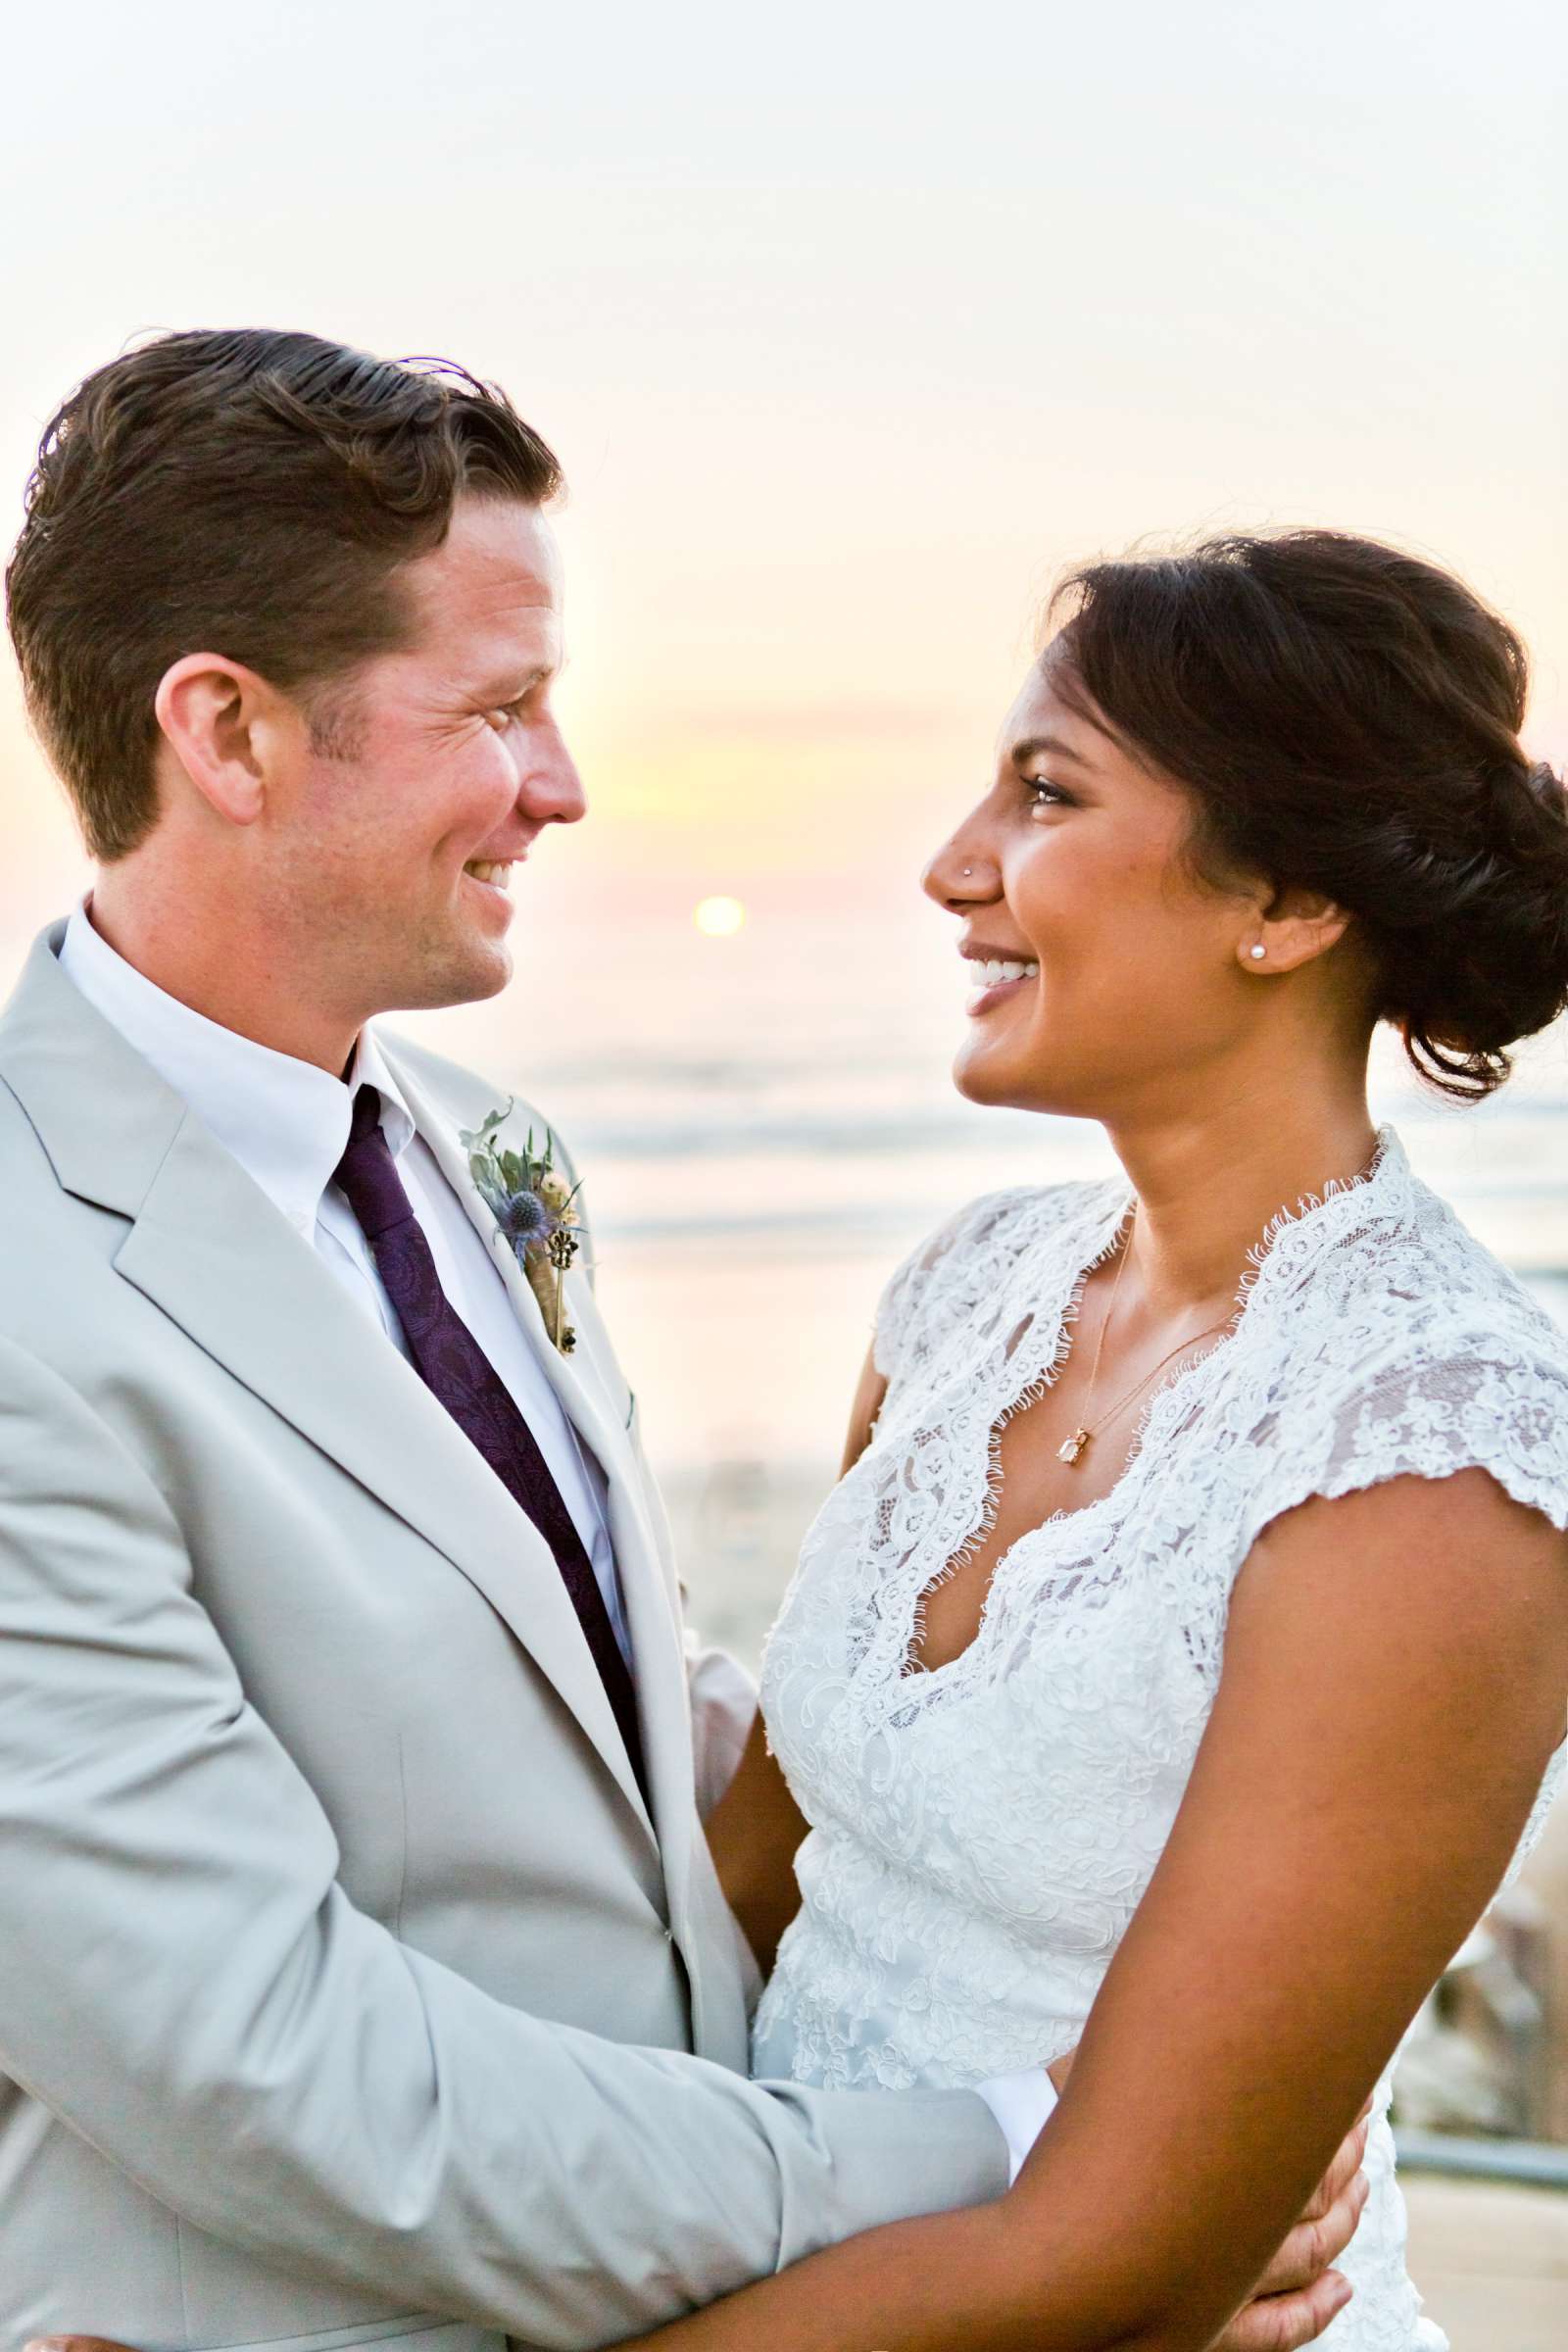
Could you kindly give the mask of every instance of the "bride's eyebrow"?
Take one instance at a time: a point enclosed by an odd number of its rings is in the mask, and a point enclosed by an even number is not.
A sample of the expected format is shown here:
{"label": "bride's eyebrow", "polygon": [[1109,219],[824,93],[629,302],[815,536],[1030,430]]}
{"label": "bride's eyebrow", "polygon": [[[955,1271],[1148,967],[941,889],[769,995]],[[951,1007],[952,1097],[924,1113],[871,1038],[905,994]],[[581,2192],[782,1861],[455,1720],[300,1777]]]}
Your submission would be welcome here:
{"label": "bride's eyebrow", "polygon": [[1042,755],[1069,760],[1088,771],[1093,772],[1094,762],[1062,738],[1050,734],[1041,734],[1020,740],[1012,746],[1010,755],[1013,764],[1020,768],[1032,760]]}

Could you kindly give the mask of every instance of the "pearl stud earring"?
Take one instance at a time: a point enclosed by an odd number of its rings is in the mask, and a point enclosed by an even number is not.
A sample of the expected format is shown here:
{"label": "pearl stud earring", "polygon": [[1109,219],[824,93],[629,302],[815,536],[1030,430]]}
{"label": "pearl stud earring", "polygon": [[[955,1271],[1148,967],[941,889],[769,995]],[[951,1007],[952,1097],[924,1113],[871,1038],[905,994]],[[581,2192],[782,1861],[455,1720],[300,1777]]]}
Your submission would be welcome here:
{"label": "pearl stud earring", "polygon": [[1266,947],[1262,942],[1252,944],[1249,952],[1252,959],[1261,960],[1266,956],[1267,951]]}

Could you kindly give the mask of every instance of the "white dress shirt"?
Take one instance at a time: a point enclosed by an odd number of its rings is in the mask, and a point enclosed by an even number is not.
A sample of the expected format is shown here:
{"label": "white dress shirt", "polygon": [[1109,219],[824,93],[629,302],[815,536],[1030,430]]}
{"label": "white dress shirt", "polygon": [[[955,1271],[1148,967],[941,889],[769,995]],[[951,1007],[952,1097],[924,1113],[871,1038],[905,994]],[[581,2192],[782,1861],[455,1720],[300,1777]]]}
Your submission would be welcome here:
{"label": "white dress shirt", "polygon": [[60,953],[60,965],[76,988],[179,1095],[277,1209],[314,1247],[338,1282],[406,1357],[409,1347],[360,1225],[332,1177],[349,1140],[354,1096],[361,1084],[373,1084],[381,1098],[381,1126],[405,1190],[431,1250],[443,1293],[489,1360],[529,1427],[586,1549],[623,1654],[631,1662],[630,1637],[609,1532],[605,1473],[572,1427],[520,1327],[505,1284],[470,1218],[416,1125],[369,1027],[361,1033],[348,1082],[216,1024],[159,988],[116,953],[93,927],[84,904],[72,915]]}

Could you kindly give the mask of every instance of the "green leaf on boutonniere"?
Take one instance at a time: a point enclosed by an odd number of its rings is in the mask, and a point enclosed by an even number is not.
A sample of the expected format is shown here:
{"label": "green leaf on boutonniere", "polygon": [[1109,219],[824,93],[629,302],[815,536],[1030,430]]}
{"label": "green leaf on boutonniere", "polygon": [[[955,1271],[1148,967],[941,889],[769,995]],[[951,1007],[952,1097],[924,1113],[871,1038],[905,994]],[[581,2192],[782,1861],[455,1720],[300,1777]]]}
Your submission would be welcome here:
{"label": "green leaf on boutonniere", "polygon": [[512,1101],[504,1108],[491,1111],[477,1130],[460,1132],[472,1180],[496,1221],[499,1236],[513,1251],[535,1296],[554,1345],[563,1354],[573,1351],[576,1334],[564,1320],[564,1277],[580,1248],[575,1187],[569,1188],[555,1167],[555,1138],[547,1128],[543,1153],[537,1151],[531,1126],[523,1152],[498,1148],[496,1138],[514,1106]]}

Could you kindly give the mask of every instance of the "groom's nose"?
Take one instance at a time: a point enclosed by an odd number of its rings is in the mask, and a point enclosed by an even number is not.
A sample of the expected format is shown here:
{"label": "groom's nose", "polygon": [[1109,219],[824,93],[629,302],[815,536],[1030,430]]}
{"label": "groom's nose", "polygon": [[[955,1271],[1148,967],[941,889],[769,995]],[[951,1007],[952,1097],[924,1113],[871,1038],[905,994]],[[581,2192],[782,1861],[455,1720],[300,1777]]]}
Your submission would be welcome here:
{"label": "groom's nose", "polygon": [[581,776],[558,725],[552,719],[529,744],[529,757],[520,781],[517,804],[519,812],[537,824],[577,821],[586,813],[587,800]]}

